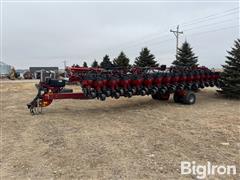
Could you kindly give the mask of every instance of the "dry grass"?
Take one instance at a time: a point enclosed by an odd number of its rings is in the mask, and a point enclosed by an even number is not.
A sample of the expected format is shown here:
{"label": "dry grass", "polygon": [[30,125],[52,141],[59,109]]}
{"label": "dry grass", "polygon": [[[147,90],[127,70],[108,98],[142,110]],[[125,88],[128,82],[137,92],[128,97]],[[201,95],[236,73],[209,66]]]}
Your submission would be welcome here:
{"label": "dry grass", "polygon": [[198,93],[196,105],[188,106],[173,103],[172,99],[168,102],[159,102],[147,97],[120,98],[119,100],[109,99],[104,102],[93,100],[88,101],[68,100],[56,101],[49,107],[45,109],[43,115],[31,116],[26,108],[26,104],[32,99],[36,92],[33,82],[25,83],[3,83],[1,90],[1,104],[3,111],[1,119],[3,146],[1,165],[3,179],[49,179],[53,178],[58,179],[139,179],[177,179],[194,178],[194,176],[180,176],[180,162],[184,160],[193,161],[204,164],[209,161],[215,164],[236,164],[239,170],[240,128],[240,101],[228,100],[217,96],[214,89],[207,89]]}

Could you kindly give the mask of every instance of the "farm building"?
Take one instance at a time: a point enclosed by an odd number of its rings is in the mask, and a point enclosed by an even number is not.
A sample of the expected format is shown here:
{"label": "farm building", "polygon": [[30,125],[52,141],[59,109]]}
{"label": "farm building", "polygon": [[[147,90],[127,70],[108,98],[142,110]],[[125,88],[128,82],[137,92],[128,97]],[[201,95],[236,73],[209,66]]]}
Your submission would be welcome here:
{"label": "farm building", "polygon": [[1,61],[0,62],[0,75],[3,77],[8,76],[10,74],[11,70],[11,66]]}
{"label": "farm building", "polygon": [[30,67],[29,70],[30,72],[33,76],[33,78],[38,79],[40,79],[40,75],[42,70],[46,71],[47,72],[53,76],[54,77],[56,77],[58,74],[59,68],[57,67]]}

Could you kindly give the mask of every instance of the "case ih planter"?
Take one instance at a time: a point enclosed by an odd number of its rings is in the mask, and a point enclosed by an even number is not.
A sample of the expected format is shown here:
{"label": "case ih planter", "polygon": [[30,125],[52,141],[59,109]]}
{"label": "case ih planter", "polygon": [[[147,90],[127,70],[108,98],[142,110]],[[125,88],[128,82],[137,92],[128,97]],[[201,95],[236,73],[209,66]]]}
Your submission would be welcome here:
{"label": "case ih planter", "polygon": [[98,99],[104,101],[107,97],[111,97],[117,99],[121,97],[131,97],[135,95],[151,95],[154,100],[169,100],[170,94],[174,94],[173,98],[176,103],[189,104],[194,104],[196,100],[195,92],[200,88],[217,86],[221,88],[221,84],[219,80],[219,73],[211,71],[205,67],[176,69],[177,68],[170,68],[166,69],[157,67],[155,68],[139,68],[137,67],[129,69],[120,68],[116,68],[109,70],[98,68],[72,67],[68,67],[66,70],[69,83],[73,83],[80,84],[82,89],[82,93],[75,93],[70,89],[64,88],[67,80],[62,80],[52,79],[44,77],[44,72],[42,72],[40,82],[36,86],[38,90],[37,96],[33,100],[32,102],[27,105],[32,114],[36,114],[41,113],[43,107],[50,105],[54,99]]}

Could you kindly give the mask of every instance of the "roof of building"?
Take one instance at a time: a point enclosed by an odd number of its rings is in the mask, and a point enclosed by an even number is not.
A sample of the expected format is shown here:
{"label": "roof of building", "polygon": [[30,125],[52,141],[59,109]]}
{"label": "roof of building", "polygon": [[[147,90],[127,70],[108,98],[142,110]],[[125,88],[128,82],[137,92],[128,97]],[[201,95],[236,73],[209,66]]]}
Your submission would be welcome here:
{"label": "roof of building", "polygon": [[59,68],[57,67],[30,67],[29,70],[30,72],[41,71],[39,70],[53,71],[58,71]]}
{"label": "roof of building", "polygon": [[0,65],[3,66],[11,66],[7,64],[2,61],[0,61]]}

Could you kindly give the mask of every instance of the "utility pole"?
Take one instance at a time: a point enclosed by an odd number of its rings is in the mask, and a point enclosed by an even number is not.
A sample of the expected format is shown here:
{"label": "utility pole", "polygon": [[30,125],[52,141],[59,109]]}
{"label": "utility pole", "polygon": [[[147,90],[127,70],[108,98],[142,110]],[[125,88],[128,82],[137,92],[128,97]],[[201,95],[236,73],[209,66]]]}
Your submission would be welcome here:
{"label": "utility pole", "polygon": [[171,29],[170,32],[171,32],[175,35],[176,39],[176,56],[178,51],[178,46],[179,34],[183,34],[183,31],[179,31],[179,26],[178,24],[176,31]]}
{"label": "utility pole", "polygon": [[64,67],[64,78],[66,78],[66,73],[67,61],[65,60],[63,61]]}
{"label": "utility pole", "polygon": [[63,62],[64,65],[64,69],[66,69],[66,65],[67,61],[65,59]]}

